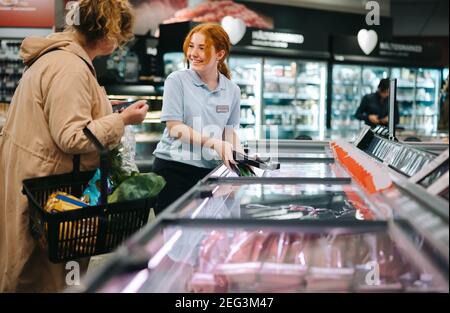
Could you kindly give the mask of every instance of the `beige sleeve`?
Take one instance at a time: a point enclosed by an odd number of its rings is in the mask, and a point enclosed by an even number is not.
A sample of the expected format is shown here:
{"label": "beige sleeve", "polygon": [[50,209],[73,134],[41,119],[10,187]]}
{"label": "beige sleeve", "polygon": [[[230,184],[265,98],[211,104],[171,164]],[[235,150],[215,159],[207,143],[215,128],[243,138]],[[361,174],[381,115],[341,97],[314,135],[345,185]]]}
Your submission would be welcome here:
{"label": "beige sleeve", "polygon": [[124,126],[122,118],[116,112],[97,119],[93,119],[92,114],[92,97],[89,74],[81,71],[79,72],[64,72],[56,75],[48,89],[47,95],[44,106],[44,110],[48,120],[50,132],[53,139],[60,149],[65,153],[72,154],[88,153],[96,150],[94,146],[84,134],[83,129],[87,126],[103,145],[107,146],[118,144],[124,132]]}

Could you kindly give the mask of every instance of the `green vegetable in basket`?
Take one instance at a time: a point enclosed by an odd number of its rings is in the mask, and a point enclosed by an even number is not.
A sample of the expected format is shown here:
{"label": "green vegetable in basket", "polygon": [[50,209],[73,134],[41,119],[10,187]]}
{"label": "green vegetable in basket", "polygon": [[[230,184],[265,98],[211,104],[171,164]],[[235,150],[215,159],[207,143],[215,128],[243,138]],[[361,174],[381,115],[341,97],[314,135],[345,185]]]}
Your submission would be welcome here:
{"label": "green vegetable in basket", "polygon": [[154,173],[144,173],[142,174],[137,174],[124,180],[115,190],[108,198],[108,202],[111,203],[140,199],[156,197],[164,187],[166,183],[163,177],[159,176]]}

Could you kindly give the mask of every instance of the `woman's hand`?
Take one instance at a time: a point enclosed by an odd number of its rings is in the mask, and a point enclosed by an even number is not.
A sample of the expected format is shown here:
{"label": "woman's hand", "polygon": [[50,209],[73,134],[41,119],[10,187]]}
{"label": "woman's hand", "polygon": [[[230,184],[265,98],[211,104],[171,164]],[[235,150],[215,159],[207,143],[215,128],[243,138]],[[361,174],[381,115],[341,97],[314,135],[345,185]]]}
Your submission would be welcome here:
{"label": "woman's hand", "polygon": [[131,105],[120,113],[120,115],[123,119],[124,125],[134,125],[142,123],[145,118],[149,108],[149,106],[147,105],[145,100],[141,100]]}
{"label": "woman's hand", "polygon": [[223,161],[225,166],[230,169],[232,169],[232,165],[236,165],[238,163],[234,160],[233,155],[233,146],[228,142],[215,139],[216,140],[212,140],[211,148],[215,150]]}

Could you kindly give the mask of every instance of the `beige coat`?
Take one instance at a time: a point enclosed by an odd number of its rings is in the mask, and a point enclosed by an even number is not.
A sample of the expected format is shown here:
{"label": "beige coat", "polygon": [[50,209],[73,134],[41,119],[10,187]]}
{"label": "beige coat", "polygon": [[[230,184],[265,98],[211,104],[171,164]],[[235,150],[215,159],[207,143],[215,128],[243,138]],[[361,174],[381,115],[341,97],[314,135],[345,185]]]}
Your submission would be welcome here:
{"label": "beige coat", "polygon": [[28,178],[71,172],[73,154],[82,154],[81,161],[82,169],[93,169],[97,166],[98,158],[95,148],[81,132],[86,125],[107,146],[118,144],[125,128],[121,116],[112,113],[111,106],[103,89],[98,85],[92,63],[85,51],[75,42],[71,33],[52,34],[47,38],[30,37],[24,40],[21,49],[21,56],[28,67],[23,76],[12,100],[5,125],[0,136],[0,292],[26,291],[31,292],[53,292],[65,289],[65,263],[55,265],[49,262],[30,235],[28,210],[26,197],[22,195],[22,181]]}

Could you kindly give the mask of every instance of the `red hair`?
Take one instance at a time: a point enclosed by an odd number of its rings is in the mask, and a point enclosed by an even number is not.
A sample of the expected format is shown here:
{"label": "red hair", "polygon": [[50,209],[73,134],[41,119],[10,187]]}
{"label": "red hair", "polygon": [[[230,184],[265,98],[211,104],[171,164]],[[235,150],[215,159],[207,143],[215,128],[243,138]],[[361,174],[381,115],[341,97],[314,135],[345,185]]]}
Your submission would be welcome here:
{"label": "red hair", "polygon": [[219,61],[218,66],[218,71],[231,80],[231,74],[229,69],[225,61],[228,56],[229,56],[231,48],[231,43],[228,35],[224,29],[219,24],[211,23],[205,23],[196,26],[190,31],[185,40],[183,45],[183,49],[185,57],[185,61],[187,61],[187,53],[193,34],[198,33],[202,33],[205,37],[206,48],[205,46],[207,62],[209,62],[211,58],[211,47],[214,46],[215,50],[220,52],[222,49],[225,53],[224,57]]}

